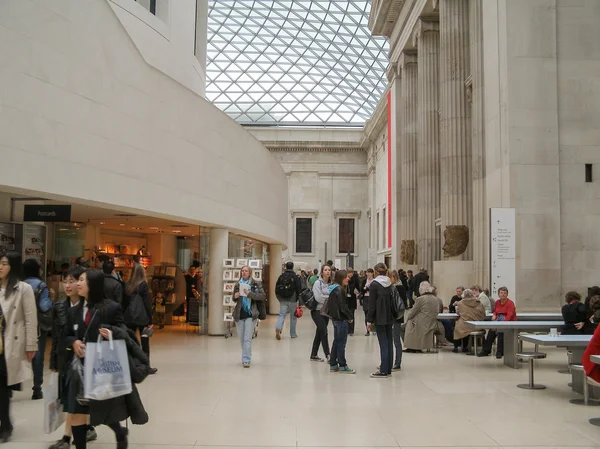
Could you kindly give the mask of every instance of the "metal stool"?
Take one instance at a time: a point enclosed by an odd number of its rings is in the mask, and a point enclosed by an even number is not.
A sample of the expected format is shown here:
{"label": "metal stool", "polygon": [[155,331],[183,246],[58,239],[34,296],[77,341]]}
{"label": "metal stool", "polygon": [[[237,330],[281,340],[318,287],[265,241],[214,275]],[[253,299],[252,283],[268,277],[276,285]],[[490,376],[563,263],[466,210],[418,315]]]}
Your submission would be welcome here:
{"label": "metal stool", "polygon": [[524,352],[522,353],[517,353],[516,356],[517,358],[528,362],[529,366],[529,384],[521,384],[517,385],[519,388],[537,390],[544,389],[547,387],[544,385],[534,383],[534,360],[539,359],[543,359],[547,356],[545,353],[533,352]]}
{"label": "metal stool", "polygon": [[437,335],[434,333],[432,333],[433,347],[429,349],[426,350],[427,353],[438,353],[438,350],[436,349],[438,344],[437,339]]}
{"label": "metal stool", "polygon": [[485,335],[485,331],[483,330],[476,330],[478,331],[473,331],[469,333],[470,337],[470,341],[472,338],[473,342],[473,352],[476,357],[478,353],[478,347],[477,343],[479,337],[483,337]]}
{"label": "metal stool", "polygon": [[565,374],[571,374],[572,362],[572,351],[568,350],[567,351],[568,361],[568,365],[567,369],[560,369],[559,368],[558,373]]}
{"label": "metal stool", "polygon": [[583,398],[571,399],[569,402],[576,405],[595,406],[599,406],[600,402],[596,400],[589,398],[589,387],[588,378],[585,373],[583,365],[570,365],[572,370],[576,372],[580,372],[583,377]]}

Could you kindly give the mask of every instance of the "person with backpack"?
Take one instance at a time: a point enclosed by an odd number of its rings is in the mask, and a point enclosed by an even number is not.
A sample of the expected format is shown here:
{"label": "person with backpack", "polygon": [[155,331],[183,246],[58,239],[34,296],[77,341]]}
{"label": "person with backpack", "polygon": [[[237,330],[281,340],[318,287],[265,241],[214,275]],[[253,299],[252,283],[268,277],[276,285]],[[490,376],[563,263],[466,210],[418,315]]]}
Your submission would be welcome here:
{"label": "person with backpack", "polygon": [[394,306],[392,302],[392,290],[395,290],[390,279],[387,274],[388,270],[387,266],[383,263],[379,263],[373,268],[377,275],[374,281],[371,283],[369,291],[368,322],[374,324],[376,329],[380,350],[381,363],[378,371],[370,375],[373,378],[386,378],[392,374],[393,342],[393,336],[392,332],[394,323],[396,319],[394,315]]}
{"label": "person with backpack", "polygon": [[331,268],[327,265],[322,265],[321,272],[319,279],[313,285],[313,293],[314,297],[317,302],[317,308],[311,311],[311,316],[316,327],[315,337],[314,337],[310,360],[313,361],[322,362],[325,360],[317,356],[320,344],[321,345],[326,359],[329,361],[330,357],[330,349],[328,341],[328,328],[329,318],[321,314],[321,310],[325,302],[329,296],[329,287],[331,280]]}
{"label": "person with backpack", "polygon": [[242,349],[242,366],[245,368],[250,368],[252,355],[252,341],[257,322],[260,316],[259,303],[264,303],[266,296],[261,284],[252,278],[251,273],[251,269],[247,266],[241,267],[241,277],[234,287],[233,300],[236,304],[233,313],[233,318],[235,322]]}
{"label": "person with backpack", "polygon": [[102,270],[104,274],[104,292],[105,298],[110,299],[120,304],[122,303],[123,299],[124,282],[117,278],[116,275],[114,262],[109,260],[102,263]]}
{"label": "person with backpack", "polygon": [[278,278],[275,289],[276,296],[280,303],[280,311],[275,330],[277,340],[281,340],[281,335],[284,325],[286,315],[290,314],[290,334],[291,338],[297,338],[296,329],[296,323],[297,319],[295,313],[300,293],[302,291],[300,277],[294,271],[294,265],[291,261],[286,263],[286,269]]}
{"label": "person with backpack", "polygon": [[401,303],[392,329],[393,341],[395,349],[395,357],[392,369],[392,371],[401,371],[402,354],[403,352],[401,336],[402,332],[402,326],[404,322],[404,312],[408,306],[408,301],[405,287],[397,271],[392,271],[388,274],[396,290],[395,295],[400,298]]}
{"label": "person with backpack", "polygon": [[38,350],[32,361],[33,376],[34,378],[32,400],[39,400],[43,398],[42,390],[45,354],[47,335],[52,329],[53,322],[52,309],[53,304],[50,298],[48,286],[40,279],[41,267],[38,261],[34,259],[28,259],[23,262],[23,272],[24,282],[31,286],[33,290],[37,307],[38,325]]}
{"label": "person with backpack", "polygon": [[346,359],[346,348],[349,324],[352,320],[352,313],[348,307],[346,297],[346,290],[348,286],[349,279],[346,270],[337,270],[334,276],[333,283],[328,287],[329,295],[322,308],[322,313],[330,317],[333,323],[334,331],[334,338],[331,351],[330,362],[330,372],[334,373],[349,374],[356,374],[355,370],[349,368]]}
{"label": "person with backpack", "polygon": [[[152,317],[152,300],[147,281],[144,267],[140,264],[134,264],[130,278],[126,286],[126,294],[129,299],[124,315],[125,325],[135,333],[139,332],[142,348],[149,360],[150,354],[149,340],[153,330]],[[159,370],[156,368],[150,368],[149,374],[154,374]]]}

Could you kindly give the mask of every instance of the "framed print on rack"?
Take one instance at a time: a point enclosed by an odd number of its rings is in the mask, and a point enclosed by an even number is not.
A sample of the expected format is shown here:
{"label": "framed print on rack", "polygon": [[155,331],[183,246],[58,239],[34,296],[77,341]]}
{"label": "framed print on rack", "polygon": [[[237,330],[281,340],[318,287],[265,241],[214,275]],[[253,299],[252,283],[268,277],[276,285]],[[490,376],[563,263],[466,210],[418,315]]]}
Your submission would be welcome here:
{"label": "framed print on rack", "polygon": [[230,307],[234,305],[233,298],[233,296],[231,295],[224,295],[223,298],[223,305],[227,307]]}
{"label": "framed print on rack", "polygon": [[261,267],[261,260],[259,259],[251,259],[248,264],[251,269],[260,269]]}
{"label": "framed print on rack", "polygon": [[262,270],[254,270],[252,273],[252,278],[256,281],[262,282]]}
{"label": "framed print on rack", "polygon": [[176,274],[176,267],[167,267],[166,270],[166,276],[174,277]]}
{"label": "framed print on rack", "polygon": [[239,269],[235,269],[231,271],[233,272],[233,276],[232,274],[232,280],[238,281],[241,277],[241,270]]}
{"label": "framed print on rack", "polygon": [[234,282],[225,282],[223,291],[226,293],[233,293],[236,283]]}
{"label": "framed print on rack", "polygon": [[234,321],[233,314],[231,313],[225,313],[224,316],[224,321],[228,322],[232,322]]}
{"label": "framed print on rack", "polygon": [[237,259],[236,262],[236,268],[241,268],[248,265],[248,259],[242,258],[244,259]]}
{"label": "framed print on rack", "polygon": [[232,281],[233,279],[233,275],[232,277],[233,270],[224,270],[222,279],[225,281]]}
{"label": "framed print on rack", "polygon": [[224,259],[223,262],[223,267],[226,268],[234,268],[234,259]]}

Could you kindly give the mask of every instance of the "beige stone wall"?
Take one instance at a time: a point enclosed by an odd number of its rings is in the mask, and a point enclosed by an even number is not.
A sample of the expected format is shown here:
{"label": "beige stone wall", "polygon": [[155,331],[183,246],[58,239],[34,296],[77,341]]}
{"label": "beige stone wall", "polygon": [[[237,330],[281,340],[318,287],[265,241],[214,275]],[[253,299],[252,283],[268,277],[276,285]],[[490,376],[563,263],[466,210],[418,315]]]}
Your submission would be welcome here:
{"label": "beige stone wall", "polygon": [[[592,0],[575,2],[568,0],[557,0],[557,27],[558,83],[560,162],[560,196],[562,291],[576,290],[583,294],[587,293],[587,287],[600,284],[600,123],[598,119],[600,112],[600,2]],[[593,183],[585,183],[585,164],[593,164]]]}

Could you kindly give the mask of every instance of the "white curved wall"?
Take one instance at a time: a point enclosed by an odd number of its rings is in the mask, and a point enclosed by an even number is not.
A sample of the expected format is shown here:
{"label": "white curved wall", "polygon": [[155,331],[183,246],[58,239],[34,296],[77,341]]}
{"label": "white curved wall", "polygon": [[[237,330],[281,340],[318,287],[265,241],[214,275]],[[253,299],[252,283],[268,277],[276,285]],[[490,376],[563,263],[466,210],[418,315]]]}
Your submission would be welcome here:
{"label": "white curved wall", "polygon": [[0,152],[3,161],[0,165],[0,185],[8,189],[45,193],[48,197],[73,199],[197,223],[222,226],[271,242],[285,242],[287,229],[287,181],[281,166],[258,141],[213,106],[175,80],[147,64],[107,2],[96,0],[66,0],[59,2],[40,0],[1,0],[0,5]]}

